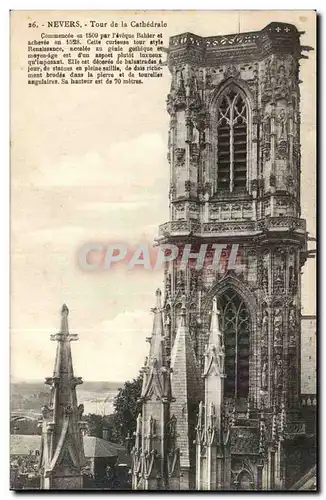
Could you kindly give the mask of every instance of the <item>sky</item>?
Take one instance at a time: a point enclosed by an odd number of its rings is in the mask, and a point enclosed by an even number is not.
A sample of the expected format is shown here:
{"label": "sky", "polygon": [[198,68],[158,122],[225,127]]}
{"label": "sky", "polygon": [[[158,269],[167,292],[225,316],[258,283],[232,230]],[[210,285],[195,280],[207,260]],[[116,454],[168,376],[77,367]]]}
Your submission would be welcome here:
{"label": "sky", "polygon": [[[28,13],[12,14],[11,41],[11,360],[11,375],[13,379],[40,380],[52,374],[56,346],[48,337],[60,328],[60,308],[65,302],[70,310],[69,320],[71,331],[79,334],[79,341],[72,345],[75,373],[87,380],[123,381],[136,376],[148,352],[148,345],[144,339],[151,334],[155,290],[163,284],[162,271],[127,270],[125,266],[95,273],[81,270],[77,262],[78,249],[87,242],[103,242],[152,243],[158,232],[158,225],[168,220],[168,198],[169,166],[166,158],[169,116],[166,110],[166,98],[170,85],[170,74],[165,66],[163,79],[150,80],[139,86],[30,86],[26,82],[26,43],[30,34],[26,28]],[[165,12],[130,13],[130,17],[148,20],[166,20],[169,27],[163,30],[164,43],[167,47],[169,36],[188,31],[203,36],[233,33],[240,31],[258,31],[271,21],[281,21],[295,24],[299,30],[307,32],[301,39],[301,44],[316,47],[313,14],[307,11],[241,12]],[[306,218],[309,232],[315,234],[315,53],[310,51],[309,58],[301,60],[302,174],[302,217]],[[315,263],[310,260],[304,269],[302,294],[303,314],[315,314]],[[128,13],[104,12],[77,13],[78,18],[105,20],[126,18]],[[49,13],[33,13],[33,19],[45,19],[49,18]],[[75,19],[77,14],[64,12],[64,19]],[[63,19],[63,13],[51,13],[51,19]]]}

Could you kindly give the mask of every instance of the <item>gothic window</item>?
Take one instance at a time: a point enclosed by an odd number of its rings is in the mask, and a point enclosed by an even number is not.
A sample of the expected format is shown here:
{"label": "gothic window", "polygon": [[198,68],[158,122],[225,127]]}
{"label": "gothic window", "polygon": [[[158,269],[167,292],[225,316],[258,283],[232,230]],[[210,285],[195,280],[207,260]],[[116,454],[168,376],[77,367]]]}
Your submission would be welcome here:
{"label": "gothic window", "polygon": [[249,313],[245,304],[238,294],[229,289],[219,300],[219,306],[221,314],[221,323],[225,347],[225,367],[226,377],[224,385],[224,396],[229,397],[245,398],[248,396],[249,382],[249,345],[250,323]]}
{"label": "gothic window", "polygon": [[228,88],[219,100],[217,120],[217,175],[218,179],[217,184],[218,189],[225,189],[231,191],[238,188],[246,188],[247,172],[247,165],[248,113],[247,104],[244,98],[240,92],[236,92],[232,88]]}

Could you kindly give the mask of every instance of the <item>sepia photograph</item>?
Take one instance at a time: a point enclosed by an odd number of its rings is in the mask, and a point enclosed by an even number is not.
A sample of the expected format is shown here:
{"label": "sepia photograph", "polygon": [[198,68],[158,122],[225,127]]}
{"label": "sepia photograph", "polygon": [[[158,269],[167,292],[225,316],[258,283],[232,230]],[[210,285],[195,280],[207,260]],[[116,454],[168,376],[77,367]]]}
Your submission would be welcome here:
{"label": "sepia photograph", "polygon": [[226,491],[318,491],[317,401],[316,172],[316,102],[317,16],[314,10],[143,10],[132,11],[14,10],[10,12],[10,213],[11,264],[10,298],[10,490]]}

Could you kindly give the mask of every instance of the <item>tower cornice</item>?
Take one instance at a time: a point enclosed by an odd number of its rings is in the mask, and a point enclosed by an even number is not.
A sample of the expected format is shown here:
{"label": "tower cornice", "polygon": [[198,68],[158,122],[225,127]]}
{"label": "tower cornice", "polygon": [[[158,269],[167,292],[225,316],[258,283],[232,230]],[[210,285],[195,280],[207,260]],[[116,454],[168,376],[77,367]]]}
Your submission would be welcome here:
{"label": "tower cornice", "polygon": [[260,31],[245,32],[241,33],[206,37],[202,37],[189,32],[184,33],[171,37],[169,42],[168,53],[168,64],[170,69],[181,64],[190,64],[194,66],[213,66],[224,62],[229,64],[231,58],[233,62],[247,62],[260,60],[272,54],[292,54],[298,58],[303,57],[301,51],[311,50],[312,48],[300,45],[300,37],[304,32],[299,32],[294,25],[286,23],[272,22]]}

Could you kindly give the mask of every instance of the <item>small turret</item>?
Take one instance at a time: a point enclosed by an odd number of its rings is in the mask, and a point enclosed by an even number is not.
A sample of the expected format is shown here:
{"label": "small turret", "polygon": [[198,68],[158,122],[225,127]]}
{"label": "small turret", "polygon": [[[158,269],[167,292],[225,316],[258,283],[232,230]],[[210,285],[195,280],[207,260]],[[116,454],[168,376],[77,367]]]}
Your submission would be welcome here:
{"label": "small turret", "polygon": [[156,292],[156,306],[153,310],[154,316],[152,334],[150,338],[150,351],[143,368],[143,382],[140,400],[142,404],[142,412],[138,416],[135,437],[135,445],[132,451],[133,462],[132,467],[132,485],[134,490],[161,489],[166,487],[168,482],[168,438],[166,431],[169,420],[169,407],[171,399],[170,372],[168,361],[165,352],[163,320],[161,298],[161,292],[158,288]]}
{"label": "small turret", "polygon": [[[199,410],[198,429],[196,445],[197,449],[196,485],[197,489],[214,490],[219,488],[222,481],[222,474],[223,466],[219,458],[222,444],[222,421],[223,399],[224,369],[225,353],[223,337],[219,324],[219,313],[215,296],[213,301],[209,334],[208,343],[205,353],[205,361],[203,377],[205,382],[205,404],[200,404]],[[207,447],[208,451],[206,455],[203,450]],[[204,410],[204,418],[201,416]]]}
{"label": "small turret", "polygon": [[69,333],[68,322],[69,310],[64,303],[61,312],[61,332],[50,336],[52,340],[57,342],[56,358],[52,377],[47,377],[45,383],[51,386],[50,405],[42,407],[42,443],[40,464],[41,468],[41,489],[83,489],[82,468],[84,464],[84,455],[82,429],[84,424],[81,420],[84,406],[77,404],[76,386],[82,383],[82,378],[74,376],[70,342],[78,339],[78,335]]}

